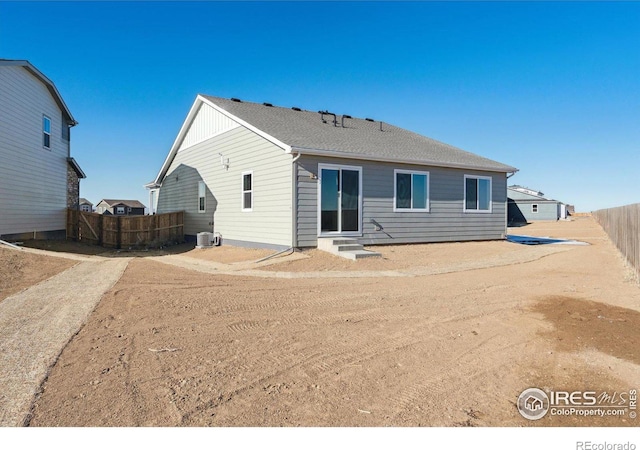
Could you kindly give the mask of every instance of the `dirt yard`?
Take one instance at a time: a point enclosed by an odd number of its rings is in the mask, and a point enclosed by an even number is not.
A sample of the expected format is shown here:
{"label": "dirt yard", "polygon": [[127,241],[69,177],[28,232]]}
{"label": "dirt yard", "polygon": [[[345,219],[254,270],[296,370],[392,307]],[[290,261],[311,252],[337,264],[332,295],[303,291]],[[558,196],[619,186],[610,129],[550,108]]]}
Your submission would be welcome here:
{"label": "dirt yard", "polygon": [[67,259],[49,256],[30,254],[8,248],[4,248],[0,244],[0,302],[9,296],[51,277],[67,269],[76,264],[76,262]]}
{"label": "dirt yard", "polygon": [[[515,405],[523,389],[625,391],[640,385],[640,286],[602,230],[588,217],[569,222],[541,223],[511,230],[515,234],[572,238],[590,242],[590,246],[527,246],[502,242],[457,243],[376,248],[384,257],[355,263],[315,251],[270,260],[266,267],[252,263],[270,253],[226,248],[184,251],[179,257],[197,262],[200,271],[175,266],[170,259],[140,257],[131,261],[121,280],[104,296],[84,327],[62,352],[33,407],[32,426],[595,426],[638,426],[640,420],[628,417],[580,418],[548,415],[535,423],[521,417]],[[223,274],[207,273],[207,264],[222,270]]]}

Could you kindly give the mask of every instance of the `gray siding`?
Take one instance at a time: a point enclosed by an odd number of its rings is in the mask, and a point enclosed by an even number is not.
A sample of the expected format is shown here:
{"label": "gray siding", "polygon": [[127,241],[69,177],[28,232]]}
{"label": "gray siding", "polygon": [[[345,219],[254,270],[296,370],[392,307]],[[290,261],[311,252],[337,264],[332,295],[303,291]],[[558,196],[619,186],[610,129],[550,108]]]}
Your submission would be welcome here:
{"label": "gray siding", "polygon": [[[510,198],[508,208],[508,219],[509,223],[517,223],[537,221],[554,221],[559,219],[560,202],[544,200],[514,200]],[[533,204],[537,205],[537,213],[533,213],[532,208]]]}
{"label": "gray siding", "polygon": [[[194,235],[203,231],[215,231],[221,233],[224,240],[290,246],[292,241],[292,156],[287,154],[280,148],[242,126],[240,126],[178,151],[167,172],[158,194],[158,213],[185,210],[185,234]],[[242,172],[253,171],[253,212],[242,212]],[[206,183],[206,212],[198,213],[198,180]],[[230,163],[226,170],[221,162],[220,152]]]}
{"label": "gray siding", "polygon": [[[317,205],[318,169],[318,163],[358,166],[362,167],[363,191],[363,235],[360,241],[365,244],[389,244],[501,239],[506,235],[506,174],[501,173],[372,162],[303,156],[298,162],[297,181],[297,244],[301,247],[317,246]],[[428,171],[430,175],[429,188],[430,212],[393,212],[394,180],[394,169]],[[492,213],[463,212],[464,188],[464,174],[492,177]],[[372,220],[381,225],[383,230],[377,231]]]}
{"label": "gray siding", "polygon": [[[45,86],[22,67],[14,66],[1,66],[0,72],[0,235],[64,230],[66,226],[67,186],[67,163],[66,159],[69,155],[69,140],[63,139],[62,126],[62,112]],[[43,113],[51,119],[51,149],[43,149],[42,126]]]}

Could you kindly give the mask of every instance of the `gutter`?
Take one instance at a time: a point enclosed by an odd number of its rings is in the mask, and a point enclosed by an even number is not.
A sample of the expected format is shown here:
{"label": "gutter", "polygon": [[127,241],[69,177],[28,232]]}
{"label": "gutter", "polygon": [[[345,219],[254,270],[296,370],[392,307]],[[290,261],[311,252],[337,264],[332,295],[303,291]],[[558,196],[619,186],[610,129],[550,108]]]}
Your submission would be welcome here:
{"label": "gutter", "polygon": [[473,165],[452,163],[447,163],[439,161],[427,160],[416,160],[397,158],[373,156],[361,154],[343,152],[332,150],[326,150],[298,147],[292,147],[292,152],[309,155],[348,159],[404,164],[408,164],[425,166],[451,168],[503,173],[515,173],[519,170],[513,167],[505,166],[502,168],[477,166]]}

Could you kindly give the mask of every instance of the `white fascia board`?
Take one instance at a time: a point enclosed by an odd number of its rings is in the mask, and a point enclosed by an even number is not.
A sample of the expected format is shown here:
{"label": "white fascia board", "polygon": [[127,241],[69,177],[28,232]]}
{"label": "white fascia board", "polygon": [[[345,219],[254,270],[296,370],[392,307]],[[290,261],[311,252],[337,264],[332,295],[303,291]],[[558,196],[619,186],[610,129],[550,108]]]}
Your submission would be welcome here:
{"label": "white fascia board", "polygon": [[145,188],[150,189],[160,186],[164,177],[176,154],[188,130],[190,125],[194,118],[202,102],[202,98],[198,96],[192,105],[187,116],[184,121],[174,142],[154,182],[149,183],[145,185]]}
{"label": "white fascia board", "polygon": [[504,169],[494,169],[477,166],[452,163],[447,163],[425,160],[409,160],[398,158],[380,157],[335,151],[296,147],[292,147],[292,151],[303,155],[324,156],[336,158],[362,160],[403,164],[407,164],[424,166],[452,168],[502,173],[518,172],[518,168],[508,167]]}
{"label": "white fascia board", "polygon": [[151,189],[160,186],[164,177],[176,154],[201,104],[205,103],[220,113],[283,149],[287,153],[291,153],[292,150],[290,146],[282,142],[243,120],[223,109],[201,95],[198,95],[191,108],[172,146],[170,151],[163,164],[154,182],[146,184],[144,188]]}
{"label": "white fascia board", "polygon": [[223,115],[227,117],[260,136],[276,145],[281,148],[287,153],[292,153],[292,147],[286,144],[281,141],[238,117],[223,109],[203,96],[199,95],[198,94],[198,98],[218,112]]}

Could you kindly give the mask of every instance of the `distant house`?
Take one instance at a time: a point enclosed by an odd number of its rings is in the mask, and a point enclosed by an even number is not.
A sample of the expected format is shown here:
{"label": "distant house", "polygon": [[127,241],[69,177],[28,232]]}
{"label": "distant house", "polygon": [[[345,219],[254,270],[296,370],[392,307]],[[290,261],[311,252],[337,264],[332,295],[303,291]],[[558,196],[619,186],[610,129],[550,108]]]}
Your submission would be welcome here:
{"label": "distant house", "polygon": [[354,237],[362,244],[382,244],[503,239],[506,233],[507,174],[518,170],[510,166],[479,156],[386,123],[323,111],[319,112],[198,95],[155,180],[146,186],[150,191],[150,210],[160,213],[184,210],[185,234],[194,238],[198,232],[220,232],[225,243],[277,248],[296,247],[317,247],[319,238]]}
{"label": "distant house", "polygon": [[0,59],[0,239],[50,238],[64,238],[66,227],[66,208],[77,208],[79,199],[79,180],[87,177],[70,153],[70,129],[77,124],[53,82],[27,61]]}
{"label": "distant house", "polygon": [[145,205],[136,200],[128,200],[102,199],[96,206],[96,212],[100,214],[111,215],[145,215]]}
{"label": "distant house", "polygon": [[508,186],[508,220],[509,224],[514,224],[531,222],[536,221],[555,221],[561,219],[566,219],[568,214],[566,205],[560,201],[546,198],[542,192],[517,185]]}
{"label": "distant house", "polygon": [[79,201],[79,210],[85,212],[92,212],[93,210],[93,205],[91,202],[84,198],[80,198]]}

